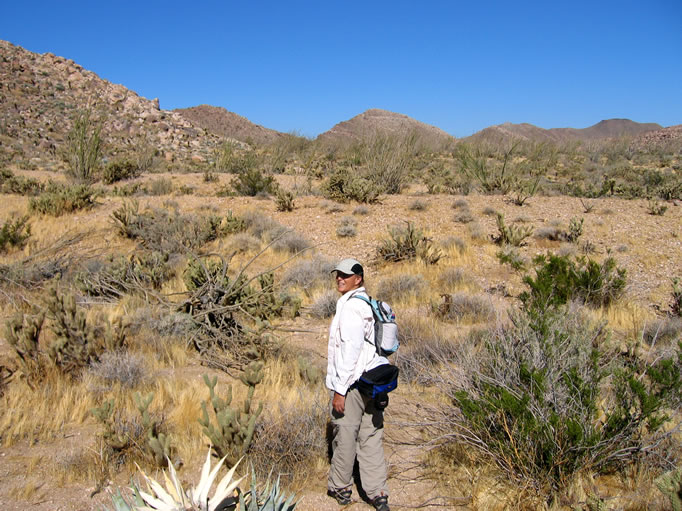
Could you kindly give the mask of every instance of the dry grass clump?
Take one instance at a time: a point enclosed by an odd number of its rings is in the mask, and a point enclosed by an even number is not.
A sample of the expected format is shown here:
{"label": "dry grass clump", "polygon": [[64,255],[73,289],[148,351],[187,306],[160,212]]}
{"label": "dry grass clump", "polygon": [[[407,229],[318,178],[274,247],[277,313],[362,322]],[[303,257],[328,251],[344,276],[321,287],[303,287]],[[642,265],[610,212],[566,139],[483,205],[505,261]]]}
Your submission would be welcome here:
{"label": "dry grass clump", "polygon": [[455,215],[454,220],[455,222],[463,224],[468,224],[474,221],[475,218],[469,209],[463,209]]}
{"label": "dry grass clump", "polygon": [[454,209],[469,209],[469,202],[465,199],[459,198],[461,199],[457,199],[453,202],[452,207]]}
{"label": "dry grass clump", "polygon": [[425,211],[428,207],[428,203],[425,201],[421,199],[415,199],[414,201],[409,204],[408,209],[411,211]]}
{"label": "dry grass clump", "polygon": [[284,286],[297,286],[307,291],[318,286],[325,285],[331,282],[331,273],[335,265],[333,262],[328,259],[319,256],[315,256],[309,259],[302,259],[292,264],[283,274],[280,282]]}
{"label": "dry grass clump", "polygon": [[399,274],[381,279],[378,284],[376,290],[376,298],[383,301],[394,303],[416,298],[423,294],[428,288],[428,284],[422,275]]}
{"label": "dry grass clump", "polygon": [[333,290],[328,290],[315,299],[309,308],[309,311],[312,316],[319,319],[331,318],[336,312],[336,306],[339,296],[337,292]]}
{"label": "dry grass clump", "polygon": [[496,310],[492,302],[487,295],[463,293],[446,294],[442,295],[442,301],[435,310],[437,316],[446,320],[455,321],[486,322],[494,320],[496,316]]}
{"label": "dry grass clump", "polygon": [[320,208],[324,210],[327,214],[338,213],[345,211],[345,207],[337,202],[329,200],[323,200],[320,204]]}
{"label": "dry grass clump", "polygon": [[362,205],[358,205],[358,206],[354,208],[352,214],[360,216],[365,216],[370,214],[370,210],[368,206]]}
{"label": "dry grass clump", "polygon": [[450,236],[440,241],[441,247],[445,250],[451,250],[455,249],[460,254],[464,253],[467,249],[467,245],[465,241],[461,238],[456,236]]}
{"label": "dry grass clump", "polygon": [[272,242],[272,247],[275,251],[288,253],[291,254],[297,254],[311,248],[311,243],[302,235],[294,231],[290,231],[282,234]]}
{"label": "dry grass clump", "polygon": [[467,225],[467,229],[472,240],[481,241],[485,241],[487,238],[486,232],[483,226],[478,222],[473,222]]}
{"label": "dry grass clump", "polygon": [[259,249],[261,245],[260,241],[254,236],[248,233],[237,233],[230,237],[226,246],[228,252],[235,252],[240,253],[253,252]]}
{"label": "dry grass clump", "polygon": [[471,281],[471,272],[466,271],[464,267],[447,267],[438,276],[437,283],[439,290],[445,292],[451,292],[463,285],[464,285]]}

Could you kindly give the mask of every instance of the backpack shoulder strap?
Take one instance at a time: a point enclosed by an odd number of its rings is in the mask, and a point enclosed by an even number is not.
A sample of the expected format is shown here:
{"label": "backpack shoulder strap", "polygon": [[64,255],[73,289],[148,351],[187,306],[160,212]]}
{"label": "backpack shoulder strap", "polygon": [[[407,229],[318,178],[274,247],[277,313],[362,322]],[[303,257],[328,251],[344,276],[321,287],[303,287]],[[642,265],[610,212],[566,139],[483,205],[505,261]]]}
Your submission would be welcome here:
{"label": "backpack shoulder strap", "polygon": [[381,350],[380,341],[376,333],[377,326],[377,312],[374,305],[375,301],[362,295],[354,294],[349,298],[356,298],[360,299],[369,305],[372,312],[372,316],[375,323],[375,339],[373,344],[369,339],[365,338],[365,341],[369,343],[374,345],[376,353],[381,356]]}

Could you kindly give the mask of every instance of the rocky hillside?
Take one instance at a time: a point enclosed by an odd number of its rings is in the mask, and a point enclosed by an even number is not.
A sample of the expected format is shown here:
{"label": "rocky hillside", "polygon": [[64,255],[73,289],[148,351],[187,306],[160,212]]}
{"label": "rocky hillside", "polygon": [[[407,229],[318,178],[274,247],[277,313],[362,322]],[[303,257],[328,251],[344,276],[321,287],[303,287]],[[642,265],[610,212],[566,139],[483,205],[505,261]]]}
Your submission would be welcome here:
{"label": "rocky hillside", "polygon": [[557,128],[545,129],[526,123],[519,124],[507,123],[486,128],[465,139],[474,142],[486,142],[496,144],[506,142],[512,139],[519,139],[540,142],[547,142],[562,143],[574,141],[589,141],[624,136],[635,136],[663,128],[657,123],[639,123],[626,119],[603,120],[596,124],[585,129],[565,128]]}
{"label": "rocky hillside", "polygon": [[454,141],[453,137],[439,128],[420,122],[405,115],[384,110],[376,109],[370,109],[346,121],[337,124],[328,131],[319,135],[317,140],[336,145],[342,145],[354,142],[378,133],[389,134],[403,134],[414,132],[427,145],[435,148]]}
{"label": "rocky hillside", "polygon": [[255,124],[243,117],[224,108],[207,105],[202,105],[188,108],[173,110],[189,120],[196,126],[203,128],[209,132],[222,137],[231,138],[247,143],[266,144],[274,142],[283,137],[283,133]]}
{"label": "rocky hillside", "polygon": [[89,107],[102,122],[107,156],[134,151],[146,146],[156,149],[167,161],[180,160],[203,160],[209,157],[220,139],[193,124],[179,113],[160,109],[158,100],[150,100],[140,96],[122,85],[113,84],[84,69],[74,61],[48,53],[36,54],[5,41],[0,41],[0,162],[11,162],[29,168],[38,166],[50,168],[60,166],[59,151],[77,113]]}
{"label": "rocky hillside", "polygon": [[677,148],[678,151],[682,150],[682,124],[653,131],[647,132],[636,137],[633,141],[633,145],[638,149],[647,148],[651,148],[659,146],[671,146]]}

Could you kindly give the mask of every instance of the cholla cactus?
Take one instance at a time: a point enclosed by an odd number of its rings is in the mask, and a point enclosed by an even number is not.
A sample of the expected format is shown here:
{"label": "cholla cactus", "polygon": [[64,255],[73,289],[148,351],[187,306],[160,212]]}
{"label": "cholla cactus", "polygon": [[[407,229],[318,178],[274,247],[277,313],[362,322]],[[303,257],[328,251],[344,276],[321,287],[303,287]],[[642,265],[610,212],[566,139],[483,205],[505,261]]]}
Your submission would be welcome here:
{"label": "cholla cactus", "polygon": [[168,462],[170,477],[164,472],[165,488],[138,468],[147,484],[147,493],[134,484],[133,489],[133,502],[129,503],[121,496],[120,492],[111,496],[115,511],[211,511],[235,509],[237,502],[236,490],[245,476],[235,481],[232,481],[238,463],[233,466],[218,484],[212,497],[207,496],[224,461],[225,457],[211,470],[211,456],[209,451],[202,469],[200,480],[196,487],[186,491],[183,488],[172,463]]}

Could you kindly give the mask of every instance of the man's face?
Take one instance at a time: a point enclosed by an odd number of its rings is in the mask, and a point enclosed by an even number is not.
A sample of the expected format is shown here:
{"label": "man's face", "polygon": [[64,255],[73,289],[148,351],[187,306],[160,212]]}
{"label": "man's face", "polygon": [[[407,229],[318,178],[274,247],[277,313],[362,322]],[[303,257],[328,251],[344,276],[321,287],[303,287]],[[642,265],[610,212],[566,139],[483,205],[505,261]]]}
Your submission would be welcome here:
{"label": "man's face", "polygon": [[352,275],[347,274],[337,271],[335,276],[337,287],[338,293],[344,294],[349,291],[357,289],[362,281],[362,277],[358,275],[350,274]]}

